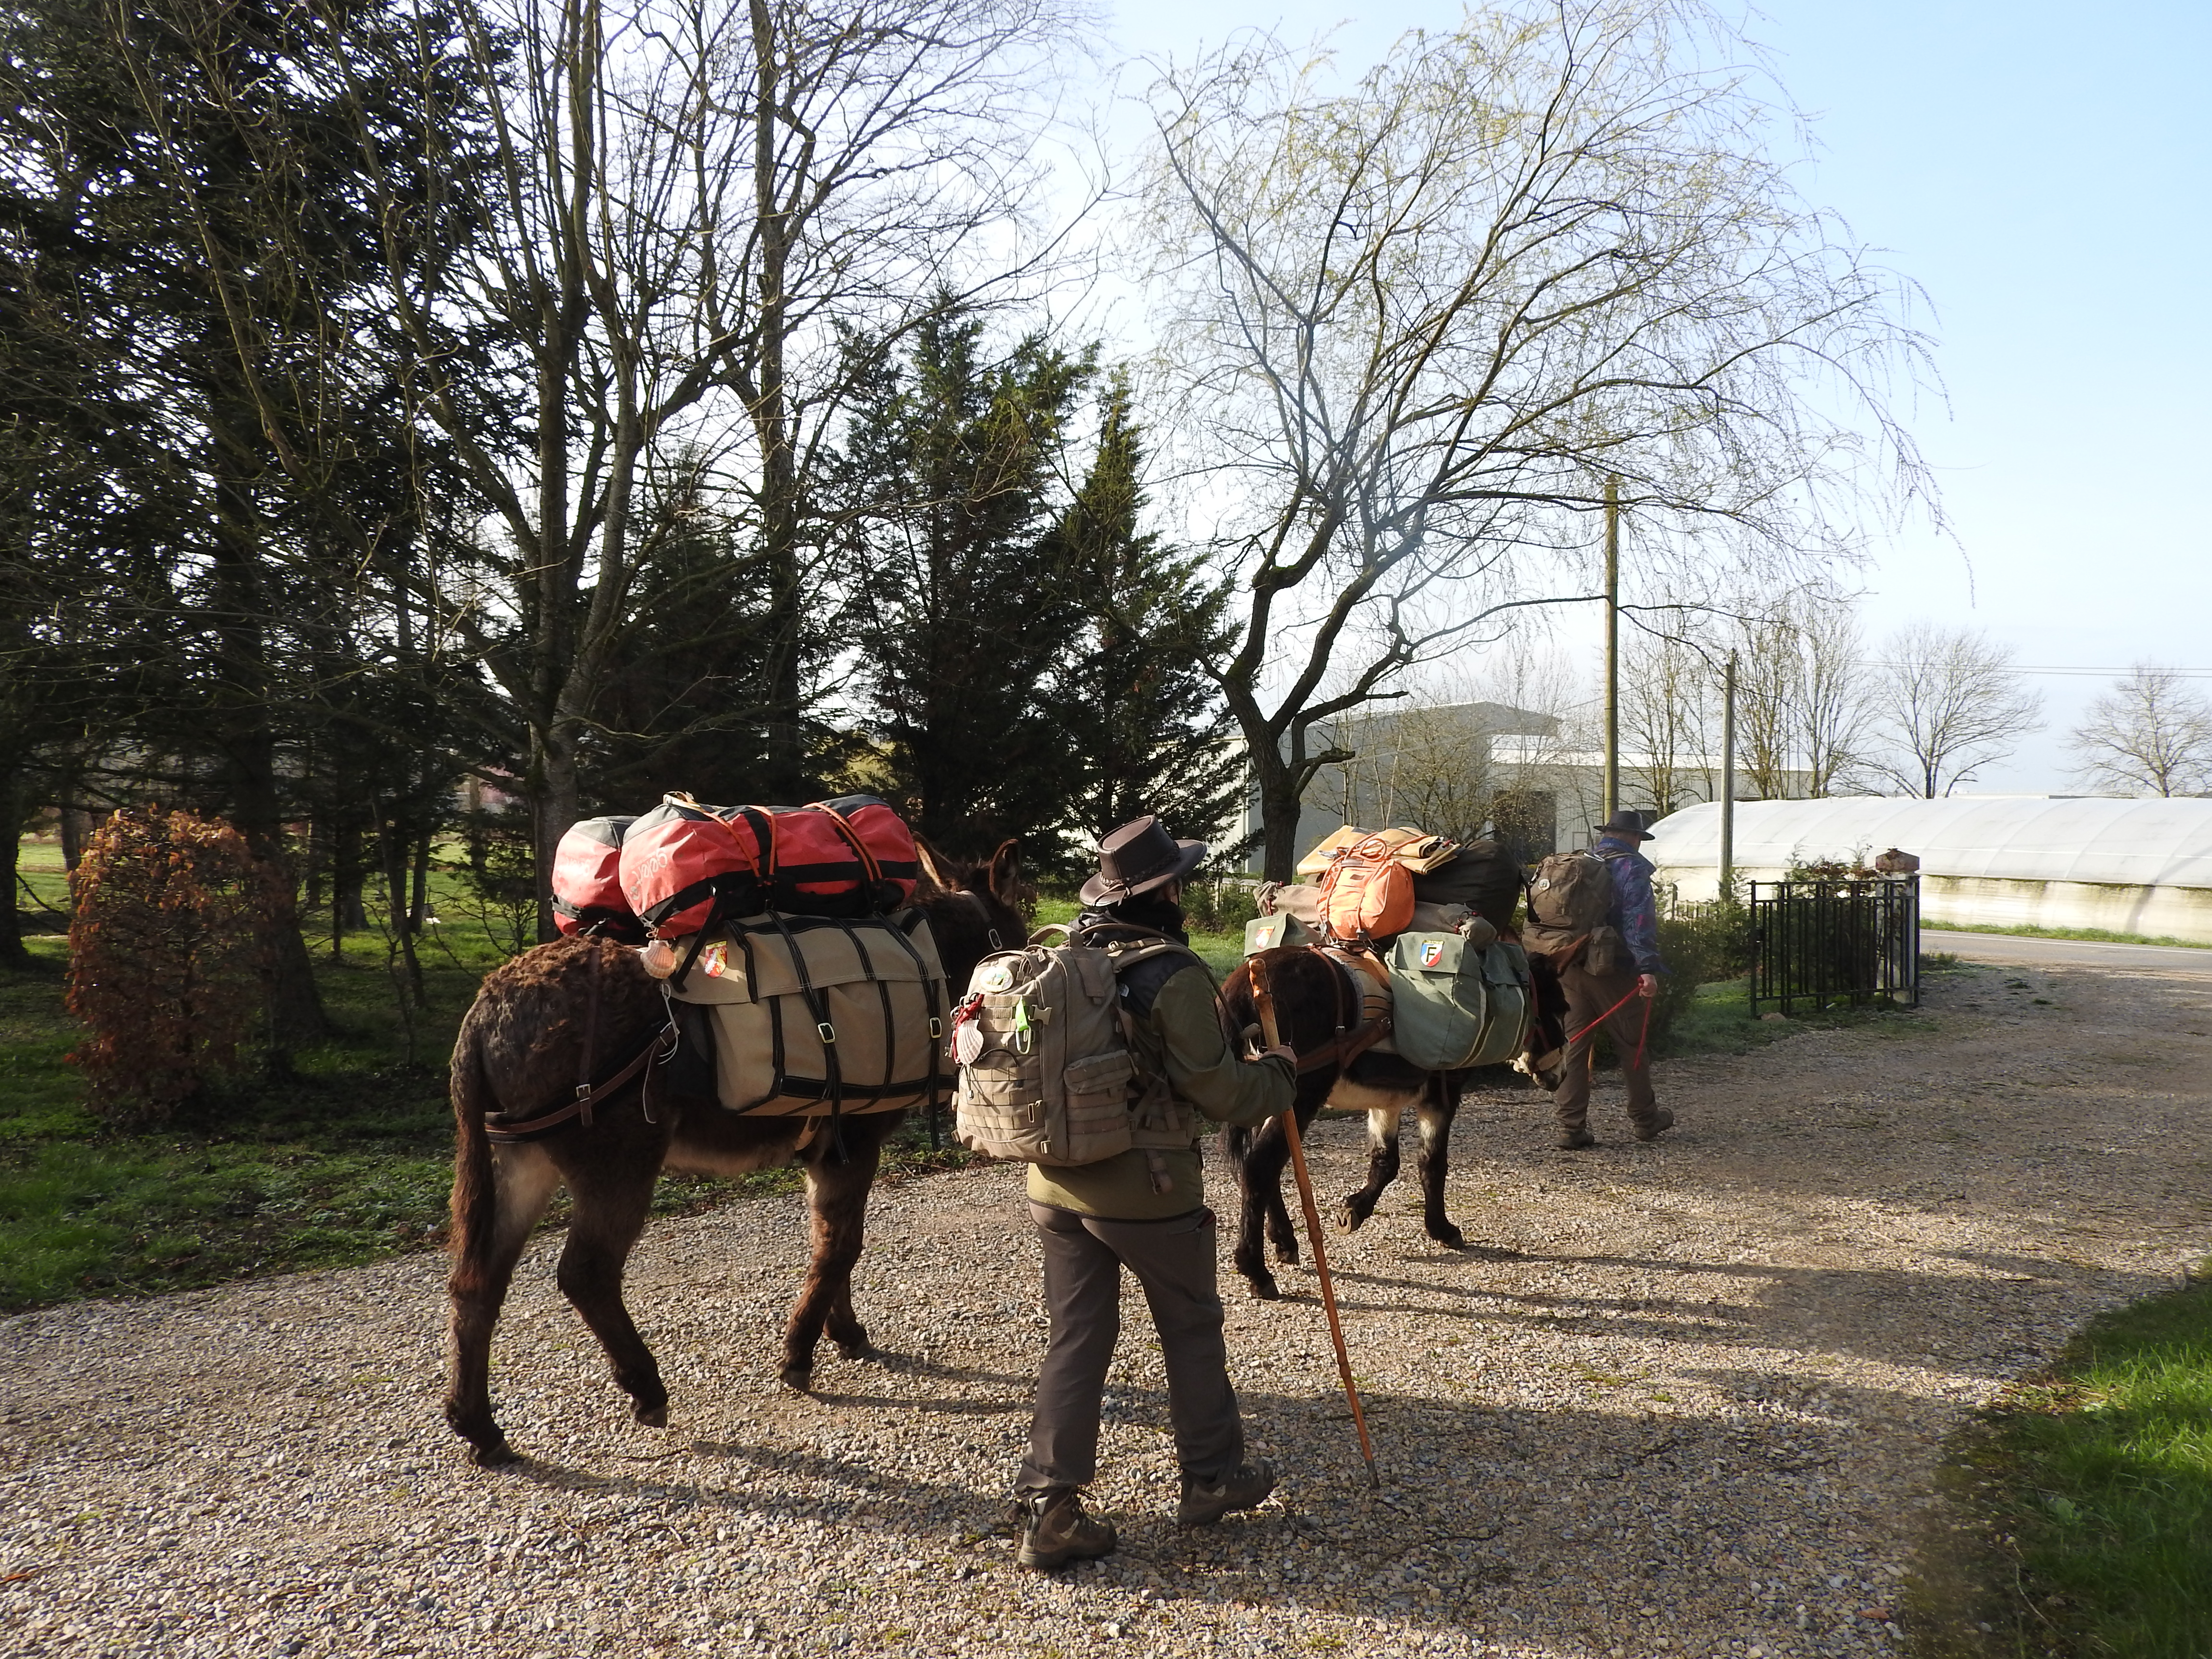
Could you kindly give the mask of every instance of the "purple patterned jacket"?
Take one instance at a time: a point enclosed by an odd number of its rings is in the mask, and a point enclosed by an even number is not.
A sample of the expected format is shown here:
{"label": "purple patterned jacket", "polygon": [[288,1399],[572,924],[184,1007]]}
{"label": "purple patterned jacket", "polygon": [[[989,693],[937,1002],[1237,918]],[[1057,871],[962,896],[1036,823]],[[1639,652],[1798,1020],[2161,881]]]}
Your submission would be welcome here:
{"label": "purple patterned jacket", "polygon": [[1667,972],[1657,947],[1656,904],[1650,884],[1655,867],[1638,850],[1639,843],[1608,836],[1599,838],[1594,849],[1607,860],[1613,879],[1618,925],[1628,945],[1638,973],[1658,975]]}

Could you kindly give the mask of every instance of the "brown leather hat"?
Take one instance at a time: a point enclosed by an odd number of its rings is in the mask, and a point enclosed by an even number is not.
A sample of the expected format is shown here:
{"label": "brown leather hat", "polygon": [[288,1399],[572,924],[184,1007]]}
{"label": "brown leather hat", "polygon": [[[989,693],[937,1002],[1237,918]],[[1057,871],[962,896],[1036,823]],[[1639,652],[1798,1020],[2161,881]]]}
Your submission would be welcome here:
{"label": "brown leather hat", "polygon": [[1085,906],[1110,905],[1188,876],[1203,861],[1209,849],[1204,842],[1176,840],[1155,817],[1146,816],[1119,827],[1102,839],[1099,847],[1100,872],[1084,884],[1079,896]]}

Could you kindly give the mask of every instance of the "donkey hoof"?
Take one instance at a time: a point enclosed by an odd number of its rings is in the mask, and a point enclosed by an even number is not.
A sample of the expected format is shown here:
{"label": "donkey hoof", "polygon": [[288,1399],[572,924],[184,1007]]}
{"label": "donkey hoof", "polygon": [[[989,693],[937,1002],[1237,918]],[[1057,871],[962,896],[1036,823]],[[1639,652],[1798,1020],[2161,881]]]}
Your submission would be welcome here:
{"label": "donkey hoof", "polygon": [[1248,1279],[1248,1286],[1250,1296],[1255,1299],[1273,1301],[1280,1299],[1281,1293],[1274,1279],[1271,1277]]}
{"label": "donkey hoof", "polygon": [[641,1425],[656,1428],[664,1428],[667,1426],[669,1416],[667,1405],[665,1401],[656,1405],[638,1404],[634,1409],[634,1419]]}
{"label": "donkey hoof", "polygon": [[1449,1222],[1427,1228],[1428,1235],[1431,1240],[1449,1249],[1457,1249],[1465,1248],[1467,1241],[1462,1231]]}
{"label": "donkey hoof", "polygon": [[479,1468],[492,1468],[507,1466],[520,1462],[520,1457],[502,1437],[494,1442],[473,1445],[471,1453],[471,1462]]}
{"label": "donkey hoof", "polygon": [[1340,1204],[1337,1218],[1340,1231],[1348,1233],[1357,1231],[1367,1218],[1370,1212],[1363,1210],[1351,1199],[1347,1198]]}
{"label": "donkey hoof", "polygon": [[779,1372],[780,1379],[786,1387],[803,1394],[811,1392],[811,1365],[786,1364]]}
{"label": "donkey hoof", "polygon": [[841,1355],[848,1360],[860,1361],[870,1361],[881,1358],[881,1352],[863,1335],[856,1340],[848,1341],[839,1340],[837,1345]]}
{"label": "donkey hoof", "polygon": [[1294,1245],[1278,1244],[1272,1249],[1273,1258],[1279,1265],[1296,1267],[1299,1261],[1299,1252]]}

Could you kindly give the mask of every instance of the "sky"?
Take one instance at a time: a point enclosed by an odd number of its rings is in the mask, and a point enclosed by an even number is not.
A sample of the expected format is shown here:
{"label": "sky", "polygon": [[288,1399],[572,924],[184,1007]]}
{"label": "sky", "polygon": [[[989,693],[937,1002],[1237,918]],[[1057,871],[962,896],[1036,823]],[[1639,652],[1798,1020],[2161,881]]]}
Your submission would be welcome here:
{"label": "sky", "polygon": [[[1870,648],[1897,626],[1920,619],[1983,629],[2035,668],[2121,669],[2141,660],[2212,672],[2212,532],[2198,496],[2210,483],[2212,352],[2212,143],[2203,76],[2212,59],[2212,3],[2179,0],[2088,8],[1984,0],[1771,0],[1745,31],[1772,52],[1781,85],[1812,120],[1815,156],[1799,176],[1804,198],[1840,213],[1858,239],[1924,291],[1944,398],[1923,398],[1905,416],[1939,485],[1949,534],[1920,523],[1877,536],[1863,580]],[[1423,0],[1376,10],[1310,0],[1295,6],[1193,6],[1165,0],[1125,0],[1109,15],[1112,47],[1130,57],[1189,54],[1235,28],[1258,26],[1303,40],[1329,30],[1348,67],[1365,67],[1405,28],[1449,26],[1459,7]],[[2074,789],[2063,735],[2112,676],[2037,672],[2048,726],[1966,787],[1975,792]]]}

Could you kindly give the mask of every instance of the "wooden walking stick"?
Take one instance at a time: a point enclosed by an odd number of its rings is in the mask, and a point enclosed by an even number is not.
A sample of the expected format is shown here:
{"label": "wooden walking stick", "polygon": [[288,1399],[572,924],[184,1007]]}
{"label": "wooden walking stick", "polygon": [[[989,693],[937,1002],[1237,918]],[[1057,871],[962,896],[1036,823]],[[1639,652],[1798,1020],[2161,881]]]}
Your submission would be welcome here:
{"label": "wooden walking stick", "polygon": [[[1287,1139],[1323,1304],[1344,1391],[1349,1403],[1371,1488],[1379,1488],[1380,1480],[1342,1331],[1326,1255],[1321,1224],[1294,1106],[1280,1118]],[[1263,960],[1255,957],[1249,963],[1249,982],[1264,1041],[1270,1048],[1280,1043],[1273,1005]]]}

